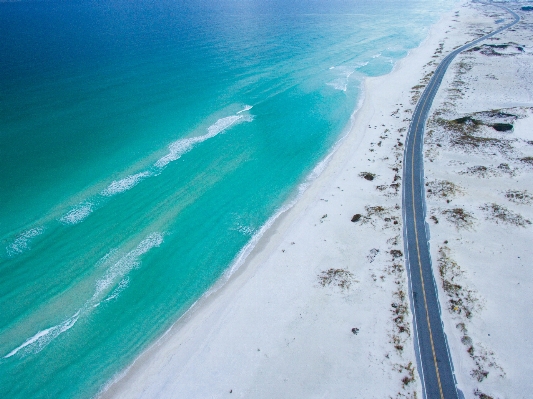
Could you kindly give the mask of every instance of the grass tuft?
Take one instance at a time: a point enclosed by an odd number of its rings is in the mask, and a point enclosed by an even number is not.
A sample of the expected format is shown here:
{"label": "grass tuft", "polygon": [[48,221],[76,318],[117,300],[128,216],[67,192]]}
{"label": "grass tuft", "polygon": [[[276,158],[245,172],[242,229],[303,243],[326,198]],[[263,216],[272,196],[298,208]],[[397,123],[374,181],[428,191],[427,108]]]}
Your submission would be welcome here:
{"label": "grass tuft", "polygon": [[441,212],[446,218],[450,222],[455,225],[456,229],[467,229],[472,227],[474,223],[475,219],[474,215],[470,212],[466,211],[462,208],[454,208],[452,209],[447,209]]}
{"label": "grass tuft", "polygon": [[525,227],[532,224],[531,221],[516,213],[502,206],[495,203],[491,203],[489,204],[485,204],[480,207],[480,209],[486,212],[486,216],[487,220],[493,220],[497,223],[502,223],[514,225],[520,227]]}
{"label": "grass tuft", "polygon": [[351,272],[344,269],[338,269],[330,268],[329,270],[321,272],[318,276],[319,284],[323,287],[332,285],[346,290],[350,288],[352,283],[356,281],[353,274]]}
{"label": "grass tuft", "polygon": [[517,204],[531,204],[533,201],[533,195],[532,195],[526,190],[522,191],[516,190],[507,190],[509,191],[505,192],[505,197],[510,201]]}

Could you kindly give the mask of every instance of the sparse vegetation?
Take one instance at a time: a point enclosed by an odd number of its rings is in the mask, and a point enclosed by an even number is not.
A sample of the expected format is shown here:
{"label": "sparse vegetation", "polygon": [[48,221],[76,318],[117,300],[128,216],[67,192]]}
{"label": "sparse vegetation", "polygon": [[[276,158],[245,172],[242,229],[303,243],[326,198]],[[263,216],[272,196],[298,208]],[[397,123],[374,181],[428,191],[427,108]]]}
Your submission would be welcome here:
{"label": "sparse vegetation", "polygon": [[406,322],[405,318],[409,313],[408,306],[405,300],[405,295],[403,291],[399,291],[395,294],[399,301],[399,302],[392,303],[393,320],[397,328],[397,333],[406,333],[408,337],[410,334],[410,330],[409,326]]}
{"label": "sparse vegetation", "polygon": [[515,171],[510,168],[508,164],[502,163],[494,168],[494,167],[478,165],[469,167],[464,171],[459,172],[459,174],[474,176],[480,178],[484,178],[497,177],[503,174],[507,174],[514,177]]}
{"label": "sparse vegetation", "polygon": [[475,135],[475,133],[479,132],[484,123],[469,116],[452,120],[448,120],[440,117],[433,118],[430,124],[442,127],[446,132],[450,133],[449,141],[452,146],[462,148],[466,150],[471,150],[479,148],[489,148],[507,151],[511,148],[506,141],[492,137],[484,137],[479,135]]}
{"label": "sparse vegetation", "polygon": [[475,378],[479,382],[481,382],[488,377],[489,373],[488,369],[491,368],[498,372],[500,377],[504,377],[505,373],[501,367],[496,363],[494,356],[494,352],[488,350],[482,346],[478,344],[475,349],[474,346],[470,346],[467,351],[474,362],[476,367],[471,371],[471,376]]}
{"label": "sparse vegetation", "polygon": [[443,199],[448,199],[453,198],[458,195],[463,194],[463,189],[457,185],[449,181],[439,180],[434,180],[426,182],[426,191],[428,197],[435,197]]}
{"label": "sparse vegetation", "polygon": [[[402,289],[398,289],[393,295],[397,298],[397,302],[392,303],[393,320],[397,329],[396,333],[399,334],[403,333],[410,337],[410,328],[406,318],[409,314],[408,305],[406,301],[407,297],[406,293]],[[396,268],[399,274],[402,269],[404,268]]]}
{"label": "sparse vegetation", "polygon": [[483,44],[479,46],[474,47],[466,52],[478,52],[486,56],[514,56],[520,54],[524,52],[523,46],[518,45],[515,43],[508,43],[504,44]]}
{"label": "sparse vegetation", "polygon": [[380,251],[378,250],[380,249],[373,248],[372,250],[371,248],[369,255],[368,254],[367,258],[370,264],[371,263],[375,260],[375,258]]}
{"label": "sparse vegetation", "polygon": [[527,164],[531,166],[533,166],[533,157],[531,156],[526,156],[528,157],[524,157],[520,159],[520,161]]}
{"label": "sparse vegetation", "polygon": [[441,212],[446,218],[450,222],[455,225],[456,229],[467,229],[473,226],[475,218],[473,214],[467,211],[462,208],[454,208],[452,209],[446,209]]}
{"label": "sparse vegetation", "polygon": [[400,239],[400,235],[395,235],[397,236],[392,237],[387,240],[387,244],[389,244],[395,246],[399,245]]}
{"label": "sparse vegetation", "polygon": [[[449,89],[454,92],[450,95],[451,102],[445,103],[446,107],[434,113],[434,117],[430,120],[431,125],[440,127],[449,134],[449,141],[452,146],[459,147],[466,151],[470,151],[478,149],[486,149],[499,150],[505,152],[511,151],[511,147],[507,141],[501,138],[486,136],[490,131],[482,129],[488,127],[499,132],[505,132],[513,130],[513,122],[521,116],[498,110],[483,111],[453,119],[447,119],[441,116],[442,115],[450,112],[453,107],[453,100],[460,94],[457,94],[459,89]],[[460,81],[456,79],[458,85]]]}
{"label": "sparse vegetation", "polygon": [[386,185],[380,185],[376,186],[376,190],[382,192],[385,196],[390,197],[397,195],[398,195],[401,186],[400,182],[395,181],[399,179],[394,178],[396,179],[390,185],[384,184]]}
{"label": "sparse vegetation", "polygon": [[485,204],[479,208],[486,212],[486,216],[487,220],[494,220],[498,223],[504,223],[513,225],[521,227],[525,227],[532,224],[531,221],[516,213],[502,206],[495,203]]}
{"label": "sparse vegetation", "polygon": [[393,259],[393,260],[398,258],[403,257],[403,252],[401,250],[393,249],[388,252],[392,255]]}
{"label": "sparse vegetation", "polygon": [[399,372],[407,371],[407,375],[402,378],[402,382],[403,388],[405,388],[410,384],[415,381],[415,370],[413,365],[410,361],[407,365],[399,367]]}
{"label": "sparse vegetation", "polygon": [[462,147],[470,150],[482,147],[488,147],[494,149],[509,150],[509,144],[500,139],[489,137],[476,136],[471,134],[465,134],[467,133],[454,136],[451,141],[451,144],[457,147]]}
{"label": "sparse vegetation", "polygon": [[452,314],[463,315],[468,319],[472,318],[473,314],[481,308],[479,301],[475,292],[464,287],[463,284],[458,284],[462,277],[463,272],[459,266],[449,255],[450,249],[446,246],[439,248],[439,256],[437,261],[442,282],[443,289],[448,297],[448,309]]}
{"label": "sparse vegetation", "polygon": [[494,399],[493,397],[483,393],[478,389],[477,389],[475,390],[474,391],[474,395],[479,398],[482,399]]}
{"label": "sparse vegetation", "polygon": [[531,204],[533,201],[533,195],[532,195],[526,190],[522,191],[516,190],[507,190],[509,191],[505,192],[505,197],[510,201],[517,204]]}
{"label": "sparse vegetation", "polygon": [[346,290],[350,288],[353,282],[357,282],[355,281],[353,273],[347,270],[343,269],[338,269],[330,268],[329,270],[321,272],[318,276],[319,284],[323,287],[329,286],[331,285],[336,286],[344,290]]}
{"label": "sparse vegetation", "polygon": [[360,219],[362,224],[370,223],[375,227],[378,220],[385,222],[384,228],[393,227],[390,225],[398,225],[400,218],[392,214],[394,210],[398,210],[401,208],[397,205],[393,207],[384,207],[379,205],[377,206],[365,206],[366,215],[362,215]]}
{"label": "sparse vegetation", "polygon": [[411,105],[415,105],[418,101],[423,91],[426,86],[425,84],[419,84],[412,87],[411,91],[412,95],[410,101]]}

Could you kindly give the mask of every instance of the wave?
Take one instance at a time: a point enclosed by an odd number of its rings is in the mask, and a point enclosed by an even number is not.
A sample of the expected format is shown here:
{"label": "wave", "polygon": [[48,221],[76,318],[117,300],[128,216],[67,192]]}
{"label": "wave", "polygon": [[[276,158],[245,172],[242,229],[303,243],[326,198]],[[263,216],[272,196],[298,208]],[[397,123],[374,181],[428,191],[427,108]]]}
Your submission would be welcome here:
{"label": "wave", "polygon": [[82,222],[86,218],[93,212],[95,204],[88,201],[86,201],[81,203],[73,208],[63,216],[59,219],[61,223],[69,225],[73,225]]}
{"label": "wave", "polygon": [[237,115],[250,110],[254,107],[249,105],[248,105],[244,105],[246,106],[241,110],[236,113]]}
{"label": "wave", "polygon": [[151,172],[143,172],[133,175],[129,176],[120,180],[116,180],[109,184],[109,186],[100,193],[103,196],[109,197],[119,193],[121,193],[130,189],[137,185],[138,183],[151,175]]}
{"label": "wave", "polygon": [[[59,222],[65,225],[75,225],[84,221],[89,215],[106,202],[106,198],[108,198],[131,189],[147,178],[158,174],[169,163],[178,159],[184,154],[194,148],[194,146],[211,138],[223,132],[236,124],[243,122],[249,122],[253,121],[253,116],[245,113],[254,107],[250,105],[245,105],[243,109],[239,111],[234,115],[229,116],[219,119],[212,125],[207,128],[207,134],[201,136],[178,140],[169,145],[169,153],[160,159],[153,165],[155,169],[140,172],[126,177],[122,179],[112,181],[108,186],[97,195],[85,200],[72,208],[59,218]],[[29,249],[30,240],[44,232],[44,228],[39,227],[30,229],[20,234],[11,244],[6,247],[6,252],[9,257],[17,255]]]}
{"label": "wave", "polygon": [[242,266],[261,238],[281,215],[294,207],[299,200],[311,185],[324,171],[334,155],[351,132],[355,123],[355,118],[357,113],[362,106],[365,95],[363,91],[343,133],[335,143],[327,155],[320,161],[316,165],[306,177],[304,181],[298,185],[295,196],[284,204],[262,225],[260,229],[256,231],[248,242],[238,253],[233,260],[228,269],[221,278],[204,296],[207,297],[214,293],[229,280],[230,277]]}
{"label": "wave", "polygon": [[[187,316],[197,305],[210,296],[215,293],[226,284],[231,277],[245,262],[263,236],[272,226],[281,215],[295,206],[298,201],[311,184],[325,169],[334,153],[335,153],[346,136],[346,134],[337,141],[332,150],[323,160],[318,163],[308,175],[303,183],[298,186],[297,195],[277,209],[273,215],[254,233],[254,229],[250,227],[237,228],[242,234],[251,235],[250,239],[236,255],[228,268],[214,285],[207,291],[186,310],[171,327],[166,330],[165,333],[152,345],[157,345],[167,334],[171,332],[175,325]],[[110,386],[118,381],[125,376],[132,365],[122,372],[117,374],[109,383],[104,386],[101,392],[105,392]]]}
{"label": "wave", "polygon": [[13,256],[18,255],[29,249],[29,246],[32,239],[40,235],[44,232],[44,228],[40,227],[36,228],[32,228],[22,233],[6,248],[8,256]]}
{"label": "wave", "polygon": [[[128,287],[129,283],[129,277],[127,276],[121,280],[118,285],[113,291],[111,295],[110,295],[103,300],[106,302],[115,299]],[[98,306],[99,304],[98,305],[94,305],[94,307]]]}
{"label": "wave", "polygon": [[194,146],[218,135],[237,123],[246,122],[251,122],[253,119],[251,115],[240,115],[241,112],[251,109],[251,106],[247,106],[237,114],[219,119],[212,125],[207,128],[208,133],[204,135],[195,137],[177,140],[169,145],[169,153],[157,161],[154,165],[157,168],[163,168],[171,162],[178,160],[182,155],[190,151]]}
{"label": "wave", "polygon": [[276,210],[272,216],[257,230],[250,227],[238,226],[237,230],[244,234],[251,235],[250,239],[233,259],[228,268],[213,286],[198,299],[145,351],[138,355],[136,359],[126,368],[118,373],[105,384],[101,389],[98,395],[98,398],[113,385],[125,377],[136,362],[144,353],[160,343],[174,328],[179,322],[183,320],[200,304],[207,298],[214,294],[228,282],[228,281],[246,261],[262,237],[282,214],[288,211],[294,206],[307,190],[313,181],[317,179],[323,172],[342,143],[346,138],[354,126],[356,114],[362,106],[365,94],[363,90],[356,107],[352,114],[348,125],[345,131],[333,146],[329,153],[317,164],[307,176],[303,182],[298,185],[296,195]]}
{"label": "wave", "polygon": [[91,304],[94,304],[101,299],[109,287],[114,286],[118,281],[123,279],[131,270],[140,264],[139,257],[155,247],[159,247],[163,241],[163,234],[159,233],[153,233],[139,243],[137,247],[112,264],[107,270],[103,277],[98,280],[95,285],[95,291],[91,299]]}
{"label": "wave", "polygon": [[42,350],[58,336],[72,328],[80,317],[87,314],[100,305],[102,298],[104,298],[113,286],[117,285],[112,292],[104,301],[108,301],[117,298],[124,289],[126,289],[129,283],[129,278],[127,275],[132,269],[140,265],[140,257],[154,247],[159,247],[163,242],[164,235],[157,232],[149,235],[137,245],[137,247],[122,257],[118,261],[113,262],[117,251],[112,251],[97,262],[97,266],[108,263],[112,263],[102,278],[98,279],[95,285],[95,289],[92,296],[76,313],[59,324],[41,331],[29,338],[22,344],[4,356],[4,359],[9,358],[21,352],[22,356],[30,354],[36,354]]}
{"label": "wave", "polygon": [[326,83],[327,85],[332,87],[336,90],[347,92],[347,81],[339,79],[336,80],[331,82]]}
{"label": "wave", "polygon": [[50,328],[40,331],[30,338],[26,340],[23,344],[16,348],[3,357],[6,358],[10,358],[22,350],[27,354],[31,353],[35,354],[39,352],[58,336],[62,333],[72,328],[79,318],[80,310],[78,310],[75,314],[66,320],[59,324]]}
{"label": "wave", "polygon": [[338,70],[338,75],[342,75],[330,82],[326,83],[327,85],[332,87],[336,90],[338,90],[346,92],[350,76],[354,73],[356,69],[360,68],[362,65],[357,64],[355,67],[343,66],[333,67],[337,73]]}

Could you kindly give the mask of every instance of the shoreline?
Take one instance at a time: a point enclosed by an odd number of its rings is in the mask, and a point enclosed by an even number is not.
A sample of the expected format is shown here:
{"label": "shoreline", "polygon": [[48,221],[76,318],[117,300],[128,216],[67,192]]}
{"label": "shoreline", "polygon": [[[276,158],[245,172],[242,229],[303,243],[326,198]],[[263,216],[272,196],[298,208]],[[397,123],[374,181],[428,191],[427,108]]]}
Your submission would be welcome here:
{"label": "shoreline", "polygon": [[[130,397],[134,394],[151,396],[157,391],[159,395],[164,395],[166,383],[157,382],[157,370],[162,370],[161,363],[154,367],[160,357],[171,357],[176,348],[191,341],[193,336],[216,312],[232,306],[232,300],[258,272],[264,271],[266,263],[271,262],[274,255],[278,255],[280,246],[286,245],[287,237],[297,224],[302,225],[307,214],[323,200],[318,197],[331,190],[334,180],[342,174],[342,170],[349,162],[349,156],[358,153],[364,158],[372,155],[361,148],[364,140],[370,138],[366,126],[367,121],[375,121],[374,115],[376,111],[373,107],[377,90],[386,88],[392,84],[396,92],[404,93],[399,99],[405,104],[413,83],[416,84],[422,75],[417,73],[422,71],[422,61],[429,61],[419,53],[432,54],[437,42],[445,35],[443,26],[452,18],[452,11],[444,14],[438,22],[431,26],[426,37],[417,48],[410,50],[407,56],[397,62],[390,73],[377,77],[364,78],[362,93],[358,106],[350,118],[350,127],[335,144],[331,152],[319,162],[303,183],[298,186],[297,191],[304,185],[308,184],[304,191],[279,209],[262,227],[258,237],[250,251],[240,260],[255,237],[241,250],[227,272],[172,325],[167,331],[144,351],[125,369],[111,379],[97,396],[102,398],[113,397]],[[324,168],[313,181],[309,181],[309,177],[325,161]],[[407,74],[409,78],[400,88],[395,78]],[[339,290],[326,295],[339,295],[342,302],[345,292]],[[355,189],[363,187],[365,181],[361,179],[355,182]],[[405,357],[409,360],[414,360],[414,348]],[[207,346],[211,331],[208,331],[202,344]],[[407,71],[413,64],[417,70],[414,74]],[[362,157],[357,167],[357,173],[362,171]],[[382,309],[380,311],[386,320],[389,311]],[[396,121],[395,127],[399,129],[405,126]],[[402,200],[399,196],[392,199],[393,203]],[[394,111],[390,106],[397,105],[390,102],[386,105]],[[460,2],[453,8],[457,8],[465,2]],[[166,370],[170,376],[175,371]],[[147,384],[141,387],[139,380]],[[415,384],[415,392],[421,388]]]}
{"label": "shoreline", "polygon": [[[350,117],[349,128],[342,131],[346,131],[336,142],[329,153],[313,168],[304,181],[296,187],[297,194],[278,209],[242,249],[238,253],[226,272],[214,283],[212,287],[193,303],[174,323],[127,367],[112,378],[100,391],[96,397],[101,398],[109,397],[109,392],[115,384],[122,384],[130,371],[135,368],[137,361],[144,357],[148,357],[168,340],[172,334],[178,334],[180,329],[184,328],[187,322],[195,316],[196,312],[201,312],[203,306],[209,306],[210,302],[216,300],[217,295],[223,295],[219,292],[224,290],[232,280],[237,278],[248,267],[247,263],[252,263],[255,257],[261,255],[274,235],[278,233],[278,228],[282,226],[285,218],[289,216],[288,214],[298,203],[328,166],[330,160],[351,132],[356,116],[364,102],[364,90],[362,90],[361,97],[354,111]],[[319,173],[315,172],[318,167],[322,167]],[[313,174],[317,174],[315,178],[311,179]],[[366,78],[361,85],[365,85]]]}

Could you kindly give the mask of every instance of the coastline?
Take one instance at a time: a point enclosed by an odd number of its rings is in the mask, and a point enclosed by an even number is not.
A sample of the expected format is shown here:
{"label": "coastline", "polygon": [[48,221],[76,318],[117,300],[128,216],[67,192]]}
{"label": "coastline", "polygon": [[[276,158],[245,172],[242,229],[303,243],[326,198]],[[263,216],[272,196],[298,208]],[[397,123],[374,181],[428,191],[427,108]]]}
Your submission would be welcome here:
{"label": "coastline", "polygon": [[[383,397],[402,389],[401,377],[406,373],[405,364],[415,363],[413,346],[408,337],[400,354],[395,351],[389,339],[394,327],[390,315],[390,301],[397,286],[406,287],[405,277],[374,276],[391,266],[387,257],[395,245],[402,249],[401,223],[390,225],[381,220],[362,225],[351,223],[352,216],[375,202],[391,209],[401,201],[400,195],[377,192],[373,183],[394,179],[395,174],[387,156],[401,151],[397,143],[403,141],[402,129],[408,125],[408,120],[399,118],[397,109],[409,116],[407,109],[415,107],[407,102],[424,72],[424,67],[445,35],[446,25],[452,23],[452,12],[448,12],[430,30],[425,40],[395,65],[393,71],[383,76],[365,79],[362,104],[352,115],[351,128],[328,155],[324,169],[302,194],[262,228],[262,233],[242,264],[232,273],[225,275],[164,334],[106,386],[100,397],[117,397],[206,396],[221,397],[231,392],[253,397],[298,396],[320,397],[329,394],[349,394],[355,387],[367,397]],[[322,287],[318,277],[329,268],[348,270],[353,277],[349,288],[329,285]],[[325,369],[307,370],[314,362],[308,352],[312,345],[321,342],[322,346],[315,356],[336,371],[352,369],[343,376],[331,376],[320,383],[320,393],[312,383],[332,372]],[[291,347],[290,336],[305,342],[294,353],[283,349]],[[379,140],[382,124],[391,134],[376,147],[374,142]],[[375,181],[370,183],[358,175],[367,172],[375,174]],[[315,313],[315,320],[301,322],[303,309],[310,316]],[[415,379],[408,388],[420,395],[420,387]],[[330,335],[316,328],[321,325],[336,338],[328,342]],[[346,315],[352,312],[363,315],[349,319]],[[286,331],[286,336],[276,336],[276,331]],[[321,244],[333,238],[335,245]],[[396,244],[388,244],[389,239],[396,237]],[[464,37],[460,36],[453,39],[459,44]],[[340,311],[332,317],[330,308]],[[352,333],[352,328],[358,328],[358,334]],[[310,298],[310,306],[302,298]],[[310,334],[309,326],[313,326],[314,334]],[[373,296],[372,304],[366,301]]]}

